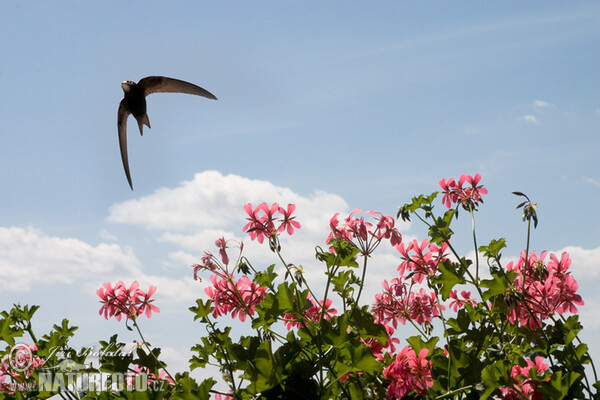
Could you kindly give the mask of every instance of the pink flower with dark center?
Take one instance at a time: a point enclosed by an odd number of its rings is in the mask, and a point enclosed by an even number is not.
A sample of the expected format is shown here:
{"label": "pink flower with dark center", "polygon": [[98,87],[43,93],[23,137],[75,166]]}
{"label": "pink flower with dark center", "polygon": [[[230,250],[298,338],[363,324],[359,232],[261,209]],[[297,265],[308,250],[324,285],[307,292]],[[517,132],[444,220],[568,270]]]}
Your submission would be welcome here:
{"label": "pink flower with dark center", "polygon": [[[250,203],[246,204],[244,208],[249,217],[247,219],[248,223],[242,229],[249,234],[251,240],[256,239],[259,243],[263,243],[265,237],[269,238],[277,236],[279,232],[287,231],[289,235],[293,234],[295,229],[300,229],[301,225],[297,222],[292,214],[296,208],[294,204],[288,204],[287,209],[280,207],[277,203],[273,203],[270,207],[264,202],[254,209]],[[281,218],[275,215],[278,213],[281,214]]]}
{"label": "pink flower with dark center", "polygon": [[528,325],[533,331],[540,328],[544,320],[552,317],[556,314],[562,314],[567,312],[578,313],[577,305],[583,305],[584,303],[581,297],[577,292],[579,286],[568,270],[571,262],[567,252],[563,253],[560,260],[553,254],[549,255],[550,260],[546,262],[545,258],[549,254],[544,250],[538,259],[535,250],[529,254],[527,262],[525,260],[525,252],[521,252],[521,257],[516,265],[511,261],[506,268],[519,274],[512,284],[512,291],[523,295],[515,296],[515,300],[510,301],[507,315],[508,321],[514,324],[518,323],[522,326]]}
{"label": "pink flower with dark center", "polygon": [[[402,237],[400,233],[395,227],[395,221],[393,217],[374,211],[368,211],[359,217],[354,215],[362,213],[362,209],[358,208],[353,211],[342,222],[338,219],[339,213],[336,213],[330,220],[330,232],[327,238],[327,244],[333,239],[338,239],[346,241],[352,244],[359,249],[364,256],[370,255],[379,245],[383,239],[390,240],[390,243],[395,246],[401,243]],[[366,215],[374,219],[375,224],[365,220]],[[332,246],[329,250],[333,250]]]}
{"label": "pink flower with dark center", "polygon": [[146,294],[141,290],[137,281],[134,281],[128,289],[123,282],[119,281],[113,288],[110,282],[104,283],[102,288],[98,289],[95,293],[100,297],[102,305],[99,312],[100,315],[104,315],[105,319],[113,317],[120,322],[122,315],[125,315],[127,319],[134,319],[143,314],[150,318],[153,312],[160,312],[159,308],[151,304],[154,300],[149,298],[156,292],[156,287],[151,286]]}
{"label": "pink flower with dark center", "polygon": [[247,315],[253,315],[255,310],[256,305],[260,304],[266,296],[267,288],[250,281],[247,276],[243,276],[236,282],[233,276],[231,275],[219,279],[220,276],[215,274],[210,278],[213,285],[205,289],[205,293],[213,300],[213,317],[227,314],[231,312],[234,319],[239,316],[239,318],[242,322],[246,320]]}
{"label": "pink flower with dark center", "polygon": [[410,346],[406,346],[395,357],[394,361],[383,370],[384,377],[390,381],[387,391],[388,398],[401,399],[413,391],[418,395],[425,395],[430,387],[434,385],[431,375],[431,362],[426,359],[428,353],[428,349],[422,349],[418,356]]}
{"label": "pink flower with dark center", "polygon": [[399,321],[403,325],[409,320],[417,323],[423,325],[432,321],[434,317],[439,317],[440,313],[440,309],[444,310],[445,306],[438,303],[434,292],[427,293],[423,288],[416,292],[409,290],[406,284],[402,283],[398,278],[394,278],[391,282],[391,286],[386,280],[382,284],[384,291],[375,295],[375,303],[372,309],[376,322],[386,325],[391,323],[396,329]]}
{"label": "pink flower with dark center", "polygon": [[282,208],[284,207],[279,207],[279,213],[283,215],[283,219],[278,229],[279,232],[287,231],[288,234],[291,235],[294,233],[294,229],[300,229],[301,227],[300,222],[294,221],[295,217],[291,215],[295,211],[296,207],[294,204],[288,204],[287,209]]}
{"label": "pink flower with dark center", "polygon": [[[444,194],[441,202],[449,209],[452,204],[459,204],[468,210],[470,206],[476,209],[477,204],[483,201],[481,197],[489,192],[482,185],[478,185],[481,179],[481,175],[477,173],[474,177],[467,175],[460,175],[458,185],[452,177],[446,182],[445,178],[437,182],[442,189]],[[465,183],[471,185],[466,187]]]}
{"label": "pink flower with dark center", "polygon": [[[540,382],[531,379],[531,372],[534,368],[537,376],[543,376],[544,372],[548,369],[548,365],[543,362],[543,358],[539,356],[535,356],[535,362],[528,359],[526,361],[526,366],[514,365],[511,370],[511,377],[513,381],[513,386],[506,388],[500,388],[501,392],[500,399],[509,400],[525,399],[540,400],[544,399],[541,393],[537,390]],[[549,376],[546,381],[550,380]]]}
{"label": "pink flower with dark center", "polygon": [[429,244],[429,239],[424,239],[419,246],[418,240],[413,240],[406,246],[401,242],[396,248],[401,255],[402,261],[397,269],[402,277],[406,278],[409,274],[413,283],[421,283],[424,278],[433,277],[437,271],[439,262],[446,260],[447,254],[445,253],[448,247],[445,242],[440,248],[434,244]]}
{"label": "pink flower with dark center", "polygon": [[456,290],[451,290],[448,297],[454,300],[448,305],[456,312],[458,311],[458,308],[462,308],[467,304],[474,306],[477,302],[469,296],[471,296],[471,292],[463,291],[461,293],[462,299],[459,298]]}
{"label": "pink flower with dark center", "polygon": [[[311,296],[309,293],[308,298],[312,305],[304,310],[303,313],[304,318],[309,321],[317,322],[320,320],[323,309],[323,301],[321,300],[318,302],[311,298]],[[289,330],[295,327],[303,327],[303,322],[297,320],[293,313],[286,313],[283,318],[283,319],[288,330]],[[326,299],[325,304],[325,310],[323,318],[329,320],[333,315],[337,314],[337,310],[331,307],[332,301],[331,299]]]}
{"label": "pink flower with dark center", "polygon": [[395,344],[399,344],[400,340],[397,338],[393,338],[394,328],[388,325],[383,325],[387,331],[388,337],[385,344],[381,344],[376,338],[360,339],[364,346],[370,349],[372,354],[378,360],[383,360],[384,356],[384,350],[394,353],[396,350]]}

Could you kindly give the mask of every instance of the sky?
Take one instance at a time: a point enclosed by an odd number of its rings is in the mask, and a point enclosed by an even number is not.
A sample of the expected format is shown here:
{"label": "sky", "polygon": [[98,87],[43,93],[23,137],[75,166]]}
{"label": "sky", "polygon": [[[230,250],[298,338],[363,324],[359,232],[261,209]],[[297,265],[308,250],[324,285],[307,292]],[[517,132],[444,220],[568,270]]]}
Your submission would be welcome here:
{"label": "sky", "polygon": [[[92,346],[118,332],[121,341],[137,339],[123,324],[97,315],[100,305],[95,292],[104,282],[139,281],[142,288],[156,285],[156,304],[162,311],[141,325],[149,342],[160,348],[173,370],[185,370],[190,348],[205,332],[188,310],[203,293],[209,278],[194,282],[191,267],[220,235],[244,241],[246,256],[263,266],[278,262],[267,249],[243,237],[245,203],[295,203],[302,230],[282,240],[287,261],[304,266],[308,280],[320,289],[324,271],[314,258],[314,246],[325,244],[329,219],[337,212],[346,215],[357,207],[393,215],[415,195],[437,191],[439,179],[480,173],[488,194],[476,217],[479,245],[503,236],[509,242],[502,258],[513,261],[525,247],[526,229],[512,191],[525,192],[537,205],[540,222],[531,239],[532,250],[571,253],[573,274],[586,304],[579,309],[592,356],[600,363],[600,235],[600,184],[600,3],[584,1],[556,2],[315,2],[74,2],[33,2],[3,1],[0,10],[0,310],[8,310],[13,303],[41,305],[33,324],[40,334],[66,317],[79,328],[72,345]],[[116,122],[117,107],[123,95],[120,82],[158,74],[192,82],[217,95],[218,101],[181,94],[155,94],[147,98],[151,128],[141,138],[132,117],[129,124],[129,162],[135,191],[129,189],[120,158]],[[383,280],[394,278],[399,260],[398,252],[386,247],[372,260],[363,299],[373,298]],[[456,223],[455,247],[473,256],[469,219],[462,215]],[[405,240],[424,239],[427,231],[416,221],[398,224]],[[247,328],[226,318],[241,333]]]}

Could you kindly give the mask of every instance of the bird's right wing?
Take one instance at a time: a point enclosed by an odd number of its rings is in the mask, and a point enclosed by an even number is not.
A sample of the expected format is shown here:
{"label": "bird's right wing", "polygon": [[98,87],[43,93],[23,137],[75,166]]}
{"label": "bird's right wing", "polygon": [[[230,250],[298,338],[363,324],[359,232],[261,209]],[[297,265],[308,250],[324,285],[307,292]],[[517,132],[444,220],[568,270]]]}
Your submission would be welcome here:
{"label": "bird's right wing", "polygon": [[188,82],[176,79],[159,76],[148,76],[150,77],[143,78],[139,80],[138,84],[143,88],[145,97],[146,96],[153,93],[162,93],[166,92],[191,94],[205,97],[210,99],[217,100],[217,98],[210,92],[198,86]]}
{"label": "bird's right wing", "polygon": [[124,99],[122,99],[119,106],[118,113],[118,132],[120,149],[123,165],[128,182],[132,190],[133,190],[132,182],[129,169],[127,147],[127,120],[130,114],[131,114],[126,105]]}

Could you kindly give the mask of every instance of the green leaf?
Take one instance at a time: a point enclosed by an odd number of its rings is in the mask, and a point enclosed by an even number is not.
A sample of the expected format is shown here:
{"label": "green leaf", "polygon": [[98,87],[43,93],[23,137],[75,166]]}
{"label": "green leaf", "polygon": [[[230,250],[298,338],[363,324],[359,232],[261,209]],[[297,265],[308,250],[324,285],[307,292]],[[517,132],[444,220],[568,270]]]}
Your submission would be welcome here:
{"label": "green leaf", "polygon": [[449,294],[453,287],[458,284],[464,283],[464,280],[458,269],[456,268],[459,264],[453,263],[449,260],[444,260],[438,264],[438,271],[441,272],[432,279],[432,283],[441,285],[440,294],[442,295],[442,299],[445,300],[449,297]]}
{"label": "green leaf", "polygon": [[271,264],[265,271],[259,271],[252,281],[264,287],[271,287],[278,274],[274,272],[275,264]]}
{"label": "green leaf", "polygon": [[486,280],[481,280],[481,287],[489,289],[483,293],[483,300],[486,301],[492,297],[498,295],[504,295],[508,289],[509,283],[504,275],[497,273],[492,273],[492,279]]}
{"label": "green leaf", "polygon": [[501,257],[500,252],[502,249],[506,247],[506,240],[503,238],[497,239],[499,240],[494,239],[490,241],[490,243],[486,246],[480,246],[478,251],[483,253],[485,257],[500,260]]}
{"label": "green leaf", "polygon": [[197,305],[189,308],[195,315],[194,317],[194,321],[206,318],[213,310],[212,305],[213,301],[211,300],[204,301],[201,299],[197,299],[196,302]]}

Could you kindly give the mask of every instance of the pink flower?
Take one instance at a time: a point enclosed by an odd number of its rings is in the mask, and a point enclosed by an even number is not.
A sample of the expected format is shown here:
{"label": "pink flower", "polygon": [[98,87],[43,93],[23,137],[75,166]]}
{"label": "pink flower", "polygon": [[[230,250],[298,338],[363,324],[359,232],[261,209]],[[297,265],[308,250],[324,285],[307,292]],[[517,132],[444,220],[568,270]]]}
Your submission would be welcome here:
{"label": "pink flower", "polygon": [[[279,232],[287,231],[289,235],[293,234],[295,229],[300,229],[301,225],[297,222],[292,214],[296,208],[294,204],[288,204],[287,209],[280,207],[277,203],[273,203],[270,207],[264,202],[254,209],[250,203],[244,205],[244,209],[248,215],[247,221],[249,221],[242,229],[249,234],[251,240],[256,239],[259,243],[263,243],[265,237],[269,238],[277,236]],[[282,218],[275,215],[280,212]],[[276,228],[276,223],[280,224]]]}
{"label": "pink flower", "polygon": [[[230,261],[230,259],[227,253],[227,249],[232,247],[230,243],[233,242],[237,244],[235,247],[239,248],[238,262],[241,257],[243,249],[243,242],[238,242],[232,239],[227,240],[223,237],[216,239],[215,244],[219,252],[219,258],[215,257],[212,252],[205,252],[201,259],[201,263],[192,265],[195,280],[202,280],[198,275],[199,272],[205,270],[210,271],[224,277],[229,275],[230,273],[228,269]],[[237,267],[237,262],[235,264]]]}
{"label": "pink flower", "polygon": [[446,251],[448,246],[445,242],[440,248],[434,244],[429,244],[428,239],[424,239],[419,246],[418,240],[413,240],[406,246],[402,243],[395,247],[401,255],[402,261],[397,269],[400,273],[400,277],[405,277],[410,274],[412,282],[421,283],[424,278],[431,277],[437,272],[438,264],[446,259]]}
{"label": "pink flower", "polygon": [[214,309],[213,310],[213,317],[217,317],[231,312],[234,319],[239,316],[240,321],[245,321],[247,315],[253,315],[256,305],[260,304],[266,296],[267,288],[263,287],[251,281],[247,276],[242,276],[236,283],[232,275],[224,277],[219,280],[219,275],[211,275],[212,286],[205,289],[205,293],[213,300]]}
{"label": "pink flower", "polygon": [[134,319],[138,316],[145,314],[149,319],[152,315],[152,312],[160,312],[159,308],[150,303],[154,302],[149,298],[156,292],[156,287],[151,286],[146,294],[140,289],[137,281],[134,281],[128,289],[123,282],[119,281],[113,288],[110,282],[104,283],[102,288],[98,289],[95,293],[100,297],[102,306],[100,309],[99,314],[104,316],[107,319],[114,316],[119,322],[123,314],[128,319]]}
{"label": "pink flower", "polygon": [[370,338],[365,340],[361,338],[361,342],[370,349],[372,354],[374,355],[377,360],[383,360],[384,356],[384,350],[388,350],[390,352],[395,352],[396,350],[395,344],[399,344],[400,340],[397,338],[393,338],[394,328],[388,325],[383,325],[387,332],[388,338],[385,344],[381,344],[378,340],[374,338]]}
{"label": "pink flower", "polygon": [[394,328],[397,328],[398,322],[405,324],[407,319],[422,325],[431,323],[434,317],[440,316],[440,309],[444,310],[446,307],[438,303],[434,292],[427,293],[423,288],[416,292],[409,290],[405,284],[401,283],[399,279],[395,278],[391,282],[391,286],[386,280],[382,284],[384,291],[375,295],[375,304],[372,309],[376,322],[386,325],[391,322]]}
{"label": "pink flower", "polygon": [[[441,179],[438,183],[443,190],[444,196],[443,194],[442,202],[448,209],[451,208],[451,204],[461,204],[465,209],[469,209],[469,205],[474,208],[476,208],[477,204],[483,201],[481,196],[488,193],[486,188],[478,184],[481,179],[481,175],[477,173],[474,177],[467,175],[460,175],[458,185],[452,177],[446,183],[446,179]],[[462,186],[466,183],[470,184],[470,186]]]}
{"label": "pink flower", "polygon": [[452,308],[456,313],[458,310],[458,308],[462,308],[467,304],[475,305],[476,304],[475,300],[470,298],[472,292],[462,291],[461,293],[462,299],[459,299],[458,295],[456,290],[450,290],[449,297],[453,300],[448,307]]}
{"label": "pink flower", "polygon": [[[323,301],[321,300],[318,302],[311,298],[311,296],[309,293],[308,298],[312,305],[304,310],[303,313],[304,318],[309,321],[317,322],[320,320],[323,309]],[[283,318],[288,331],[294,327],[299,327],[303,326],[303,321],[298,321],[292,313],[286,313]],[[335,308],[331,308],[332,300],[327,298],[325,302],[325,307],[324,318],[328,320],[334,315],[337,314],[337,310]]]}
{"label": "pink flower", "polygon": [[286,230],[289,235],[291,235],[294,233],[294,229],[300,229],[301,227],[300,222],[294,221],[295,217],[291,215],[295,211],[296,207],[294,204],[288,204],[287,210],[282,207],[279,207],[279,213],[283,215],[283,219],[279,228],[278,229],[279,232],[282,232]]}
{"label": "pink flower", "polygon": [[[543,358],[537,355],[534,362],[528,359],[526,361],[526,366],[514,365],[511,370],[511,378],[514,384],[510,387],[500,389],[502,394],[499,398],[507,400],[525,399],[540,400],[543,398],[541,393],[538,392],[537,389],[539,382],[531,378],[530,372],[535,369],[536,375],[541,376],[548,369],[548,365],[543,362]],[[548,381],[550,377],[545,380]]]}
{"label": "pink flower", "polygon": [[584,303],[580,295],[576,293],[578,289],[578,284],[568,270],[571,262],[567,252],[562,253],[560,261],[553,253],[549,255],[549,262],[544,260],[549,253],[543,251],[538,259],[535,250],[529,254],[527,262],[525,260],[525,252],[521,252],[521,256],[516,266],[512,261],[507,265],[507,269],[515,271],[519,274],[512,284],[513,291],[520,293],[524,290],[524,296],[519,296],[519,301],[510,301],[507,317],[512,324],[518,323],[522,326],[528,325],[532,330],[538,330],[542,325],[542,321],[551,317],[555,314],[562,314],[568,312],[577,313],[577,305],[583,305]]}
{"label": "pink flower", "polygon": [[[383,239],[388,239],[393,246],[401,243],[402,237],[400,233],[395,227],[395,221],[393,217],[374,211],[368,211],[359,217],[354,215],[362,213],[361,209],[357,208],[348,215],[342,222],[338,219],[339,213],[336,213],[330,220],[330,233],[327,238],[328,243],[333,239],[338,239],[346,241],[352,244],[361,251],[363,255],[367,256],[373,252],[379,245]],[[367,215],[375,221],[375,229],[373,223],[364,220]]]}
{"label": "pink flower", "polygon": [[431,375],[431,362],[426,359],[428,353],[428,349],[422,349],[418,356],[410,346],[406,346],[395,357],[394,361],[383,370],[384,377],[390,381],[387,391],[388,398],[402,399],[409,393],[413,392],[419,395],[425,395],[430,387],[434,384]]}

